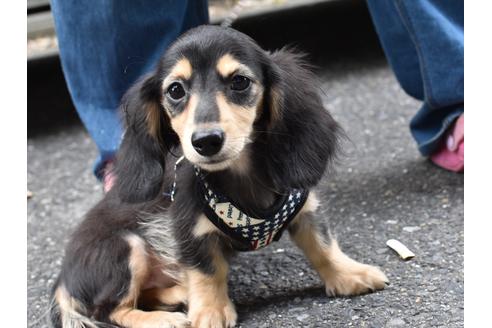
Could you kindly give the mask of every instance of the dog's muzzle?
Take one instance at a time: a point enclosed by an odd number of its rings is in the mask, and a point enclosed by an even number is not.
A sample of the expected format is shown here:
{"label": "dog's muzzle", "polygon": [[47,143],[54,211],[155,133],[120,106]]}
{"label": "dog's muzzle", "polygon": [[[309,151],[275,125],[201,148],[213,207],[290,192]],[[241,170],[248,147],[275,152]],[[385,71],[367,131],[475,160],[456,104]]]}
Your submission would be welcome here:
{"label": "dog's muzzle", "polygon": [[200,155],[208,157],[217,154],[221,149],[223,145],[224,141],[224,134],[222,130],[216,129],[201,131],[192,133],[191,141],[194,148]]}

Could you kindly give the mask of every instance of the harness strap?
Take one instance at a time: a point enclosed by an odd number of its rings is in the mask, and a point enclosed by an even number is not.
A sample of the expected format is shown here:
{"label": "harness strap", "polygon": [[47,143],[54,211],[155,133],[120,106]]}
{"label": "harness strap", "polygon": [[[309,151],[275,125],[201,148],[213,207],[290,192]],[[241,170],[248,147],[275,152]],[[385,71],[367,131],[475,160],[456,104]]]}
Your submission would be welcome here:
{"label": "harness strap", "polygon": [[273,241],[278,241],[281,237],[283,232],[289,224],[301,210],[307,199],[309,190],[291,189],[287,195],[283,197],[272,206],[270,211],[260,218],[248,214],[248,212],[239,208],[227,197],[212,190],[206,181],[199,168],[195,168],[195,172],[197,176],[201,191],[202,199],[204,206],[203,212],[211,222],[225,234],[235,241],[234,247],[240,251],[247,251],[259,249],[268,245]]}

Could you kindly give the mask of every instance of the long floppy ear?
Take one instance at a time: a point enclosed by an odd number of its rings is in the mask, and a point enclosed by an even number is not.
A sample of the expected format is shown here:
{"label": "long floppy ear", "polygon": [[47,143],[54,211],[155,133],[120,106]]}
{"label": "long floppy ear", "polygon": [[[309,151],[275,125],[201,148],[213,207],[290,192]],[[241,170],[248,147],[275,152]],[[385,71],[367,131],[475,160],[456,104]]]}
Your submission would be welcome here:
{"label": "long floppy ear", "polygon": [[271,177],[277,188],[310,188],[317,184],[323,175],[327,166],[335,157],[341,129],[323,105],[320,95],[321,89],[314,74],[310,71],[301,54],[297,54],[289,50],[282,49],[270,55],[270,63],[266,69],[269,87],[268,98],[269,122],[267,126],[266,143],[268,159],[267,164]]}
{"label": "long floppy ear", "polygon": [[126,124],[126,130],[116,158],[115,168],[116,178],[115,188],[119,196],[123,201],[133,203],[151,200],[157,196],[162,186],[165,169],[165,157],[170,148],[177,143],[177,137],[170,126],[169,120],[162,107],[161,102],[162,93],[160,80],[154,75],[148,75],[135,84],[123,97],[121,108]]}

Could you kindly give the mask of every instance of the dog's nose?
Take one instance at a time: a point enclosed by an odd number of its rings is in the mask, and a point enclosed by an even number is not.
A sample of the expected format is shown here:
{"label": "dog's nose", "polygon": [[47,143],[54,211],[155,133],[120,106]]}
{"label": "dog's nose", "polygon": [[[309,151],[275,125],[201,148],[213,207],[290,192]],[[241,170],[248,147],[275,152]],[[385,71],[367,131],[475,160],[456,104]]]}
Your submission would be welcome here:
{"label": "dog's nose", "polygon": [[222,130],[216,129],[212,129],[214,130],[210,130],[195,132],[193,133],[191,138],[192,144],[195,149],[200,155],[205,156],[211,156],[217,154],[220,150],[223,144],[224,140],[224,134]]}

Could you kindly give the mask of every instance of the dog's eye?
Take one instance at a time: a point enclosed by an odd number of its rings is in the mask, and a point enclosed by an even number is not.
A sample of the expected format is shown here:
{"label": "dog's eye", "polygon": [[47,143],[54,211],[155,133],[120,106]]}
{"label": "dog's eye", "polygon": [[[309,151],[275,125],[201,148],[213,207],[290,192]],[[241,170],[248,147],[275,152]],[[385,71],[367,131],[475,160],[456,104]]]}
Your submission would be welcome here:
{"label": "dog's eye", "polygon": [[174,82],[168,87],[167,92],[170,97],[175,100],[178,100],[184,97],[185,95],[185,91],[183,87],[180,83],[176,82]]}
{"label": "dog's eye", "polygon": [[241,91],[246,89],[250,86],[251,80],[248,78],[244,76],[240,75],[235,75],[232,79],[231,85],[231,89],[237,91]]}

